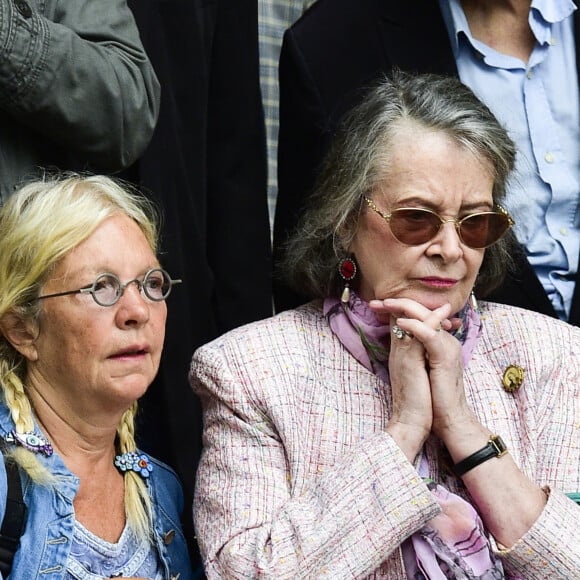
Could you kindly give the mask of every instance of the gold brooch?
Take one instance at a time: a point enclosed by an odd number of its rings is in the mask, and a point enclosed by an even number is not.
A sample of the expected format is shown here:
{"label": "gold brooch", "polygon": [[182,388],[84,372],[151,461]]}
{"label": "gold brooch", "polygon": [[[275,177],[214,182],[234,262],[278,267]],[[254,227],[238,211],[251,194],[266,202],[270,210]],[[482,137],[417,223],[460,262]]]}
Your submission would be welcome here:
{"label": "gold brooch", "polygon": [[504,390],[509,393],[512,393],[518,390],[522,384],[524,379],[524,370],[522,367],[515,365],[509,365],[506,369],[503,374],[502,381]]}

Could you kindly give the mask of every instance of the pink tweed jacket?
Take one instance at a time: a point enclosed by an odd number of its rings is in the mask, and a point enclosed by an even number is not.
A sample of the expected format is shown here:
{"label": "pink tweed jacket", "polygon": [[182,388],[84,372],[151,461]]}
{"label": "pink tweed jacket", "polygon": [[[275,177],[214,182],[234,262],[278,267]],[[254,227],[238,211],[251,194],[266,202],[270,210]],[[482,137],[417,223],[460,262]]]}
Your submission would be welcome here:
{"label": "pink tweed jacket", "polygon": [[[438,505],[415,469],[384,430],[391,412],[390,387],[357,362],[333,335],[317,301],[303,307],[239,328],[196,350],[189,379],[204,405],[204,449],[197,477],[194,512],[198,540],[209,578],[370,578],[407,579],[399,545],[439,511]],[[509,550],[499,552],[508,575],[529,579],[580,579],[580,508],[564,494],[580,490],[580,329],[542,315],[503,305],[482,303],[484,331],[464,376],[468,400],[483,423],[503,438],[521,469],[549,493],[548,504],[532,528]],[[432,478],[468,499],[463,483],[449,472],[442,447],[433,438],[425,446]],[[502,374],[510,364],[526,369],[522,388],[511,394],[502,389]]]}

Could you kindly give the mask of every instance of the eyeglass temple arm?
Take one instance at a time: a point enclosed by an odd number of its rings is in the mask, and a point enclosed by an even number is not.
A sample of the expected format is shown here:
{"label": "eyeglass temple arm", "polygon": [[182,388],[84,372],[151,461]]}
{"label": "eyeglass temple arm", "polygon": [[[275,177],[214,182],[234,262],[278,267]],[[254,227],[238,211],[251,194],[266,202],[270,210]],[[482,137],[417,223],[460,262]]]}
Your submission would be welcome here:
{"label": "eyeglass temple arm", "polygon": [[496,204],[496,209],[497,207],[498,212],[505,216],[508,220],[510,225],[510,227],[514,225],[515,225],[515,221],[510,214],[504,207],[499,204]]}
{"label": "eyeglass temple arm", "polygon": [[89,288],[82,288],[80,289],[67,291],[45,295],[37,297],[37,300],[39,300],[47,298],[56,297],[75,294],[91,292],[92,291],[92,287],[87,287]]}

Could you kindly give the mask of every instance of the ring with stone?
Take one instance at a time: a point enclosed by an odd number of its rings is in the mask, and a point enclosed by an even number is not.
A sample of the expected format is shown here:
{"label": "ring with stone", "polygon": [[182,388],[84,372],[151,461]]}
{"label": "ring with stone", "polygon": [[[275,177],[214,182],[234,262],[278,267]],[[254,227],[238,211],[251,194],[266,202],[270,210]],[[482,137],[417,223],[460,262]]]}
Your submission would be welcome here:
{"label": "ring with stone", "polygon": [[406,336],[410,336],[410,334],[405,331],[398,326],[399,325],[394,325],[392,329],[392,331],[395,337],[400,340],[405,338]]}

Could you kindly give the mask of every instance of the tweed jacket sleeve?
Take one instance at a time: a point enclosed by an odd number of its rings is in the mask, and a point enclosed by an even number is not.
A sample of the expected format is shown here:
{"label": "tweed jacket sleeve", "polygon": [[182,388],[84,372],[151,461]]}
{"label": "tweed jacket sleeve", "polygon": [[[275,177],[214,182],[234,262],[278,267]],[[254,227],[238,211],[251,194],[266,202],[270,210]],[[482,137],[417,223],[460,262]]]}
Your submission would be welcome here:
{"label": "tweed jacket sleeve", "polygon": [[[197,535],[209,578],[325,578],[370,578],[407,579],[398,546],[440,510],[417,473],[384,430],[391,412],[390,388],[354,360],[332,334],[319,310],[312,304],[236,330],[199,349],[193,357],[190,379],[204,406],[204,449],[198,472],[194,508]],[[502,435],[519,467],[534,481],[550,492],[547,506],[527,534],[508,550],[500,551],[508,576],[532,580],[580,577],[580,509],[563,494],[580,488],[579,459],[579,330],[549,318],[510,307],[483,304],[484,335],[480,340],[464,377],[467,398],[482,423]],[[469,500],[465,486],[442,465],[440,444],[429,439],[425,451],[432,478]],[[527,372],[523,387],[514,394],[502,390],[501,374],[509,364],[520,364]]]}
{"label": "tweed jacket sleeve", "polygon": [[[204,405],[204,450],[198,471],[194,515],[198,539],[208,578],[337,578],[364,577],[380,566],[402,541],[440,511],[439,507],[397,445],[382,430],[351,442],[349,432],[336,433],[333,426],[336,413],[343,412],[334,405],[336,385],[329,385],[330,391],[320,387],[319,360],[334,367],[333,354],[339,354],[337,365],[343,358],[340,345],[328,334],[318,334],[318,321],[289,312],[275,318],[239,329],[198,350],[192,364],[191,380]],[[349,377],[355,382],[361,367],[355,361]],[[358,426],[364,424],[364,409],[354,421]],[[397,550],[392,567],[402,569]],[[365,371],[366,381],[375,384],[375,378]]]}
{"label": "tweed jacket sleeve", "polygon": [[[534,525],[511,549],[499,552],[509,573],[527,580],[536,580],[580,578],[580,507],[564,494],[580,492],[580,329],[538,313],[492,303],[482,303],[484,332],[465,377],[468,398],[479,419],[492,430],[501,434],[516,462],[528,477],[546,490],[549,495],[547,505]],[[524,368],[525,377],[521,388],[513,393],[506,393],[501,386],[501,375],[511,364]]]}

